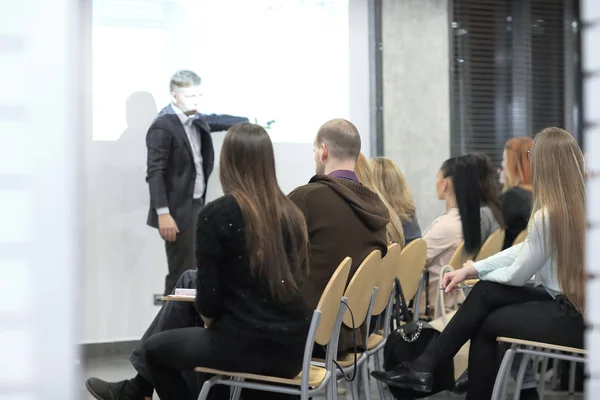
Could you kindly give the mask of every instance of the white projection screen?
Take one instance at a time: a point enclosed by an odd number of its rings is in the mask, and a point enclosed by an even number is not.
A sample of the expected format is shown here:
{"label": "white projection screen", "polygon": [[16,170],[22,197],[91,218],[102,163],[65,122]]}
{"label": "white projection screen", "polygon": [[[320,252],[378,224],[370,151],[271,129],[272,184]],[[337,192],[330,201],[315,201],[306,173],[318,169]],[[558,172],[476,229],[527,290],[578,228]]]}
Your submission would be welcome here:
{"label": "white projection screen", "polygon": [[[307,182],[314,172],[312,141],[319,126],[328,119],[339,117],[353,120],[362,132],[364,150],[368,155],[369,121],[368,13],[364,1],[318,0],[93,0],[91,16],[91,62],[89,104],[92,111],[86,146],[85,314],[84,343],[138,339],[159,309],[153,302],[153,294],[161,293],[167,268],[163,243],[156,230],[145,225],[149,201],[145,172],[146,153],[145,134],[156,113],[170,102],[169,78],[177,69],[189,69],[198,73],[203,79],[200,112],[239,115],[264,125],[270,123],[269,133],[274,143],[279,183],[285,192]],[[216,155],[215,168],[208,185],[208,201],[222,194],[218,178],[218,156],[224,133],[213,133]]]}

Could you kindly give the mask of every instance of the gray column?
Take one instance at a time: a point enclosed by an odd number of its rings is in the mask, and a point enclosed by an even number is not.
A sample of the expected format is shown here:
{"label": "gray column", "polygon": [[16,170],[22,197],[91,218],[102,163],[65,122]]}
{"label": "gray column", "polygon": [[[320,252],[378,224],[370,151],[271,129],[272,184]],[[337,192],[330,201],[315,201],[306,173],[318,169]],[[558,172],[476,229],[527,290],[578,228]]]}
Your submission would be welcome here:
{"label": "gray column", "polygon": [[405,174],[414,194],[420,224],[424,230],[433,220],[444,211],[444,204],[437,199],[435,188],[435,176],[442,162],[450,156],[450,130],[449,51],[450,37],[448,0],[382,0],[382,6],[384,129],[384,154],[395,161]]}

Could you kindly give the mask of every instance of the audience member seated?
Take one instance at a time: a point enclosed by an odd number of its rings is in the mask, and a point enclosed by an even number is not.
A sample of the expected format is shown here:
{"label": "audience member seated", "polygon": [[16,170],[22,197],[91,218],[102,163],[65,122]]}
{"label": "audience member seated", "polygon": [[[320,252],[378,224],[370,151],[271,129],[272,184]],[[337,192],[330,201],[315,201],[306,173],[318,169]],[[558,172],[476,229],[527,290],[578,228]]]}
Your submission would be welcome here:
{"label": "audience member seated", "polygon": [[[317,175],[312,178],[309,183],[294,190],[289,196],[304,214],[307,222],[309,239],[309,258],[310,262],[309,283],[305,288],[307,303],[312,309],[316,306],[322,292],[339,263],[347,256],[352,257],[351,277],[368,254],[378,248],[384,255],[387,250],[387,238],[386,227],[389,221],[389,213],[377,194],[360,184],[355,172],[356,164],[360,151],[361,143],[358,131],[352,123],[342,119],[337,119],[328,122],[321,127],[315,140],[314,149]],[[348,328],[342,327],[339,344],[339,352],[351,352],[355,345],[364,349],[366,332],[364,326],[354,332]]]}
{"label": "audience member seated", "polygon": [[[349,122],[341,119],[329,121],[321,127],[315,140],[314,153],[317,173],[308,184],[298,188],[288,196],[302,211],[306,219],[309,245],[309,274],[302,290],[308,309],[314,309],[328,281],[341,261],[349,255],[353,260],[353,272],[371,251],[378,249],[385,253],[387,249],[386,226],[389,220],[388,211],[377,195],[360,184],[354,171],[357,158],[360,151],[360,137],[355,126]],[[123,400],[138,399],[142,396],[150,398],[153,392],[153,385],[146,357],[144,344],[154,335],[168,330],[204,325],[192,303],[170,301],[165,303],[143,336],[138,346],[131,355],[130,360],[138,374],[132,379],[119,382],[107,382],[94,377],[87,380],[86,387],[98,400]],[[197,288],[197,270],[185,271],[176,284],[177,288]],[[190,371],[181,371],[191,393],[199,393],[198,374]],[[341,335],[340,349],[347,351],[353,349],[352,330],[344,330]],[[255,398],[264,399],[268,394],[260,391]],[[356,334],[359,345],[364,335]],[[250,398],[250,393],[244,390],[244,399]],[[317,354],[321,356],[320,349],[316,349]],[[219,392],[217,387],[210,392]]]}
{"label": "audience member seated", "polygon": [[500,205],[506,228],[506,232],[504,244],[504,249],[511,247],[518,234],[526,228],[531,215],[532,203],[531,169],[527,151],[533,149],[533,139],[526,137],[517,137],[508,141],[504,150],[503,155],[501,175],[504,186],[504,190],[500,200]]}
{"label": "audience member seated", "polygon": [[[464,247],[469,254],[475,255],[489,235],[502,225],[494,215],[494,211],[481,199],[494,197],[482,187],[482,177],[486,177],[486,173],[482,172],[482,163],[479,156],[469,154],[446,160],[439,171],[436,180],[436,187],[438,198],[446,202],[446,213],[436,219],[426,231],[423,237],[427,244],[427,268],[430,274],[429,283],[429,295],[430,301],[435,300],[439,289],[439,274],[442,267],[447,265],[463,239]],[[454,300],[450,297],[445,303],[452,305]]]}
{"label": "audience member seated", "polygon": [[373,182],[375,186],[396,213],[401,220],[406,244],[422,236],[421,230],[416,215],[416,209],[411,189],[409,187],[404,175],[396,163],[386,157],[376,157],[370,161],[373,177]]}
{"label": "audience member seated", "polygon": [[386,199],[376,187],[374,182],[372,170],[368,160],[363,153],[360,153],[356,164],[356,174],[361,184],[362,184],[372,191],[377,193],[382,202],[386,205],[390,215],[390,221],[387,226],[387,234],[389,243],[397,243],[404,247],[405,241],[403,226],[399,217]]}
{"label": "audience member seated", "polygon": [[[469,261],[460,269],[445,275],[443,285],[447,294],[466,279],[481,278],[442,333],[419,357],[409,364],[402,364],[390,372],[374,371],[374,377],[391,385],[430,393],[432,385],[432,373],[439,364],[451,359],[466,342],[470,339],[469,375],[467,400],[489,399],[492,393],[500,356],[496,338],[502,336],[578,348],[582,348],[585,325],[583,316],[586,274],[584,268],[585,206],[585,173],[583,155],[577,143],[569,133],[559,128],[547,128],[536,136],[531,157],[535,205],[525,241],[477,263]],[[525,285],[536,272],[541,277],[541,286],[534,288]]]}

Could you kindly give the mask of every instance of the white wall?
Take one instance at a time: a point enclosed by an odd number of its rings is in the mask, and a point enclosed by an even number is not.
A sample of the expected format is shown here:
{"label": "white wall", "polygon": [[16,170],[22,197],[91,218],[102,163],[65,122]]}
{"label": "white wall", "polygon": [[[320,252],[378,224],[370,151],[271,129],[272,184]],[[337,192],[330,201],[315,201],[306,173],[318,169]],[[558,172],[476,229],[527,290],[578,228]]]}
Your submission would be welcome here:
{"label": "white wall", "polygon": [[0,0],[0,121],[0,207],[4,212],[0,230],[0,291],[4,298],[0,305],[0,398],[13,400],[46,399],[60,399],[71,400],[79,397],[76,392],[78,318],[80,314],[81,222],[79,208],[82,198],[78,185],[80,166],[79,113],[78,94],[78,9],[76,0],[34,0],[22,1]]}
{"label": "white wall", "polygon": [[582,53],[584,64],[583,68],[586,76],[584,83],[584,109],[587,128],[585,134],[586,165],[590,175],[587,185],[587,219],[589,226],[586,242],[586,262],[590,277],[587,289],[586,311],[587,321],[590,327],[586,340],[586,346],[590,353],[589,358],[588,373],[590,377],[586,389],[586,399],[595,400],[600,392],[600,246],[600,99],[600,49],[598,45],[600,41],[600,3],[596,0],[587,0],[582,2],[582,14],[583,40]]}
{"label": "white wall", "polygon": [[[105,342],[135,339],[140,337],[158,310],[153,304],[153,294],[162,292],[167,269],[164,245],[156,230],[145,225],[149,202],[147,185],[145,181],[145,136],[147,128],[169,94],[159,98],[150,90],[136,90],[128,102],[123,96],[118,98],[119,111],[115,113],[111,126],[121,126],[119,131],[107,134],[121,138],[115,141],[93,141],[89,131],[85,136],[86,209],[85,252],[84,343]],[[351,0],[349,14],[349,82],[350,104],[345,104],[349,109],[350,118],[361,131],[363,150],[369,155],[369,114],[368,17],[366,2]],[[274,142],[279,183],[285,193],[308,181],[314,173],[314,161],[310,139],[303,143]],[[208,201],[222,194],[219,179],[218,157],[224,133],[213,133],[216,154],[215,167],[208,184]],[[333,109],[340,109],[339,101],[346,102],[344,97],[330,99]],[[167,88],[168,78],[166,83],[156,78],[150,86]],[[297,111],[299,120],[303,118],[305,110],[300,107]],[[318,126],[304,135],[311,139]],[[215,112],[231,112],[226,109]],[[139,52],[146,47],[140,45]],[[329,118],[340,117],[332,114]],[[282,98],[284,104],[288,99]]]}

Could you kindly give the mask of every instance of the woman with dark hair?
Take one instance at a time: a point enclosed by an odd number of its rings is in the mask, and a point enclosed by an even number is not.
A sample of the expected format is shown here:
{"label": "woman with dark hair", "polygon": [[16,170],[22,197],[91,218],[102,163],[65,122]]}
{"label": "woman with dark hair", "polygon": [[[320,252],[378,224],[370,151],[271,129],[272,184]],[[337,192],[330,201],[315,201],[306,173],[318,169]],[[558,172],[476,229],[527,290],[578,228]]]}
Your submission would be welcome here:
{"label": "woman with dark hair", "polygon": [[277,183],[273,147],[267,132],[258,125],[243,123],[230,128],[224,140],[220,161],[220,178],[225,195],[209,204],[200,213],[197,234],[197,288],[196,307],[207,328],[176,329],[159,333],[149,338],[145,345],[146,358],[157,394],[161,400],[191,400],[195,398],[186,385],[179,371],[192,370],[198,366],[243,372],[273,375],[290,378],[300,373],[305,341],[310,321],[308,311],[301,294],[307,273],[307,232],[303,215],[283,193]]}
{"label": "woman with dark hair", "polygon": [[482,237],[486,237],[500,227],[504,229],[504,220],[500,205],[500,194],[497,182],[497,175],[492,165],[491,159],[484,153],[473,153],[477,165],[480,189],[480,200],[483,207],[481,210],[481,227]]}
{"label": "woman with dark hair", "polygon": [[427,268],[429,272],[429,299],[436,298],[436,294],[439,289],[439,273],[442,267],[448,264],[452,256],[460,244],[464,239],[464,250],[470,254],[476,255],[482,244],[490,234],[500,227],[500,223],[494,216],[494,212],[484,200],[490,194],[481,186],[486,175],[482,168],[482,161],[480,156],[470,154],[445,160],[437,174],[436,187],[438,198],[446,202],[446,213],[436,219],[424,233],[423,238],[427,243]]}

